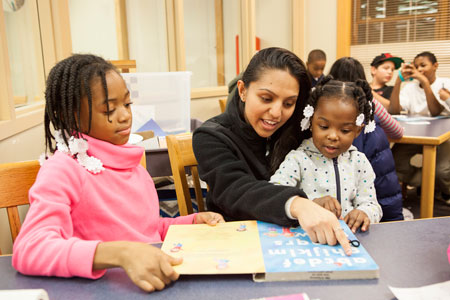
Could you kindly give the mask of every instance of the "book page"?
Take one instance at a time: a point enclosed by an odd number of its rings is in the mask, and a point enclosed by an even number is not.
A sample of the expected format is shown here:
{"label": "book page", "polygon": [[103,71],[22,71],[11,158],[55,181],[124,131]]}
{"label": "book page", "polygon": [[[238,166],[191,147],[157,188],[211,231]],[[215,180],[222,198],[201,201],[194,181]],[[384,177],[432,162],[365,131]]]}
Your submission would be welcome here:
{"label": "book page", "polygon": [[183,258],[183,264],[174,267],[179,274],[221,274],[260,273],[264,272],[264,266],[256,221],[239,221],[235,222],[219,223],[215,226],[211,226],[204,224],[180,225],[172,225],[170,226],[162,247],[162,251],[172,256]]}
{"label": "book page", "polygon": [[449,299],[450,291],[450,281],[447,281],[439,283],[420,287],[410,288],[400,288],[389,286],[390,289],[395,296],[399,300],[444,300]]}

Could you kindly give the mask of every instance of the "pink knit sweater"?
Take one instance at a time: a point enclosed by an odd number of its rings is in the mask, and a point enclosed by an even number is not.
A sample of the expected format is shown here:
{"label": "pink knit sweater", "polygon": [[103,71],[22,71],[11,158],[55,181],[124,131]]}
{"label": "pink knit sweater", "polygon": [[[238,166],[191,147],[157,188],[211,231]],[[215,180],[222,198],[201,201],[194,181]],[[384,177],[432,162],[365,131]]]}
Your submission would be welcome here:
{"label": "pink knit sweater", "polygon": [[95,175],[89,172],[70,156],[58,151],[44,163],[39,172],[35,183],[29,192],[30,207],[19,235],[14,243],[12,264],[22,274],[67,277],[77,276],[91,278],[98,278],[104,274],[106,270],[92,271],[94,253],[99,242],[106,241],[117,241],[121,240],[145,242],[162,242],[170,224],[193,223],[193,215],[176,218],[160,218],[158,199],[154,184],[148,173],[139,163],[143,153],[143,148],[127,144],[120,146],[86,136],[89,144],[88,154],[101,160],[105,169],[100,173]]}

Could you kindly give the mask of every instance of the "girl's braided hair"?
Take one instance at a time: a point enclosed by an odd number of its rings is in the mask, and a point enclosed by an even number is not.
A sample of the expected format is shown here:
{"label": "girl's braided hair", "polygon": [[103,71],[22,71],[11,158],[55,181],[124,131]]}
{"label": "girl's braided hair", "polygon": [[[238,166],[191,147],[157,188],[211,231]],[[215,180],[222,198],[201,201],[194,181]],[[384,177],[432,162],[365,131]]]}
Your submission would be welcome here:
{"label": "girl's braided hair", "polygon": [[358,112],[364,114],[364,124],[368,124],[369,122],[374,120],[374,107],[372,91],[370,86],[366,80],[358,79],[354,82],[346,82],[332,79],[334,76],[328,75],[319,83],[311,93],[307,101],[306,105],[310,105],[315,108],[320,98],[348,99],[353,101]]}
{"label": "girl's braided hair", "polygon": [[[65,144],[68,145],[68,140],[67,136],[73,135],[78,138],[80,137],[80,122],[81,99],[87,97],[89,108],[89,122],[88,133],[91,129],[92,111],[92,95],[91,86],[94,80],[100,80],[104,91],[105,99],[108,99],[108,94],[106,80],[106,73],[112,70],[118,72],[112,64],[97,56],[88,54],[76,54],[57,63],[51,70],[46,83],[45,98],[46,102],[44,122],[46,143],[46,151],[55,152],[56,148],[52,142],[55,138],[52,133],[50,127],[50,122],[55,130],[61,130]],[[109,106],[106,100],[107,111],[109,114]]]}

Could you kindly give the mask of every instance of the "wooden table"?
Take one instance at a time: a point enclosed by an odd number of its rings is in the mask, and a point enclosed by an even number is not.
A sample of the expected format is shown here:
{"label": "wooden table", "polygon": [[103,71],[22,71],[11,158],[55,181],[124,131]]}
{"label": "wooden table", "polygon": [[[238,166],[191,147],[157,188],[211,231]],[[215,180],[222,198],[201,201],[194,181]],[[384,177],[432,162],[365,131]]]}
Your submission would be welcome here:
{"label": "wooden table", "polygon": [[430,124],[423,124],[423,122],[408,122],[408,120],[399,120],[400,124],[404,127],[404,136],[400,139],[392,139],[389,141],[396,143],[423,145],[422,180],[421,201],[420,208],[420,218],[426,218],[433,217],[434,196],[435,182],[436,158],[436,154],[437,146],[450,139],[450,118],[442,118],[440,119],[425,120]]}
{"label": "wooden table", "polygon": [[362,280],[298,281],[257,283],[252,281],[252,275],[216,275],[194,276],[183,275],[174,283],[162,291],[149,294],[143,292],[133,284],[122,269],[111,269],[100,279],[42,277],[25,276],[20,274],[11,267],[11,256],[0,256],[0,289],[31,289],[42,288],[46,290],[51,300],[66,299],[128,299],[132,300],[183,299],[249,299],[306,292],[311,299],[356,300],[390,300],[395,298],[388,287],[417,287],[450,280],[450,266],[447,256],[447,250],[450,240],[450,217],[381,223],[371,225],[369,231],[364,233],[357,232],[356,236],[379,266],[381,278]]}

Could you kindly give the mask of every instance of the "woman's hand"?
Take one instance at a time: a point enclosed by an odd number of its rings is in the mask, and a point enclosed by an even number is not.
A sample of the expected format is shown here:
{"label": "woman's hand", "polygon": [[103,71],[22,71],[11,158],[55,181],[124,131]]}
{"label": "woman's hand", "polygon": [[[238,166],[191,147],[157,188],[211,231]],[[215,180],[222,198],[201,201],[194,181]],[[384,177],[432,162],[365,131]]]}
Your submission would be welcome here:
{"label": "woman's hand", "polygon": [[357,209],[354,209],[348,213],[345,217],[344,220],[349,227],[352,231],[354,234],[361,225],[361,230],[366,232],[369,228],[370,224],[370,220],[365,212],[362,211]]}
{"label": "woman's hand", "polygon": [[217,223],[221,223],[225,222],[223,217],[221,214],[213,212],[208,212],[201,212],[195,215],[195,223],[198,224],[207,224],[213,226],[217,224]]}
{"label": "woman's hand", "polygon": [[313,201],[317,204],[335,214],[337,218],[340,218],[341,216],[342,209],[340,204],[336,198],[327,195],[323,197],[314,199]]}
{"label": "woman's hand", "polygon": [[108,242],[100,243],[97,247],[94,259],[93,270],[115,267],[122,267],[130,278],[138,287],[147,292],[151,292],[164,289],[166,285],[178,279],[179,274],[175,272],[173,266],[181,263],[183,258],[175,258],[168,255],[155,247],[145,243],[119,241],[121,242]]}
{"label": "woman's hand", "polygon": [[338,242],[343,247],[344,251],[347,255],[351,255],[352,251],[347,237],[340,225],[338,220],[334,214],[308,199],[300,197],[296,197],[291,205],[290,211],[293,217],[297,218],[301,226],[305,231],[313,242],[324,244],[334,245]]}

